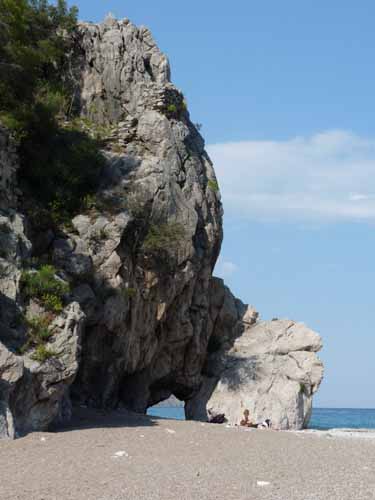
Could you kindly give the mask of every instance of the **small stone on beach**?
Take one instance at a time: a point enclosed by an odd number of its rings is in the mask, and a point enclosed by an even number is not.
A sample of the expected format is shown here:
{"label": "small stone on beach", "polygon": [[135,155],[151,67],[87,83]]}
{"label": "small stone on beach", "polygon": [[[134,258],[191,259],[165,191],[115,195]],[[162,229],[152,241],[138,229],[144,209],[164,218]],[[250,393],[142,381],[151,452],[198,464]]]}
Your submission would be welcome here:
{"label": "small stone on beach", "polygon": [[264,481],[257,481],[257,485],[261,487],[268,486],[270,485],[270,482]]}
{"label": "small stone on beach", "polygon": [[112,457],[113,458],[129,457],[128,453],[125,451],[119,451],[115,453]]}

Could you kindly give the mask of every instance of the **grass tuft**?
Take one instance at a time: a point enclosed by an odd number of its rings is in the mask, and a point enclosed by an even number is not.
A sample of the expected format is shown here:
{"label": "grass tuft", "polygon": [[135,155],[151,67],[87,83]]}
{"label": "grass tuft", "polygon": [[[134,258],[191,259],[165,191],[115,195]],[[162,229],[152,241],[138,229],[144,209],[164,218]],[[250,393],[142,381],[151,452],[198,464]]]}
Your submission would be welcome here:
{"label": "grass tuft", "polygon": [[56,271],[54,267],[50,265],[44,265],[37,271],[23,271],[21,279],[21,285],[22,291],[25,297],[31,299],[38,299],[47,310],[57,313],[61,312],[63,308],[63,298],[65,294],[69,293],[69,285],[66,283],[56,278]]}

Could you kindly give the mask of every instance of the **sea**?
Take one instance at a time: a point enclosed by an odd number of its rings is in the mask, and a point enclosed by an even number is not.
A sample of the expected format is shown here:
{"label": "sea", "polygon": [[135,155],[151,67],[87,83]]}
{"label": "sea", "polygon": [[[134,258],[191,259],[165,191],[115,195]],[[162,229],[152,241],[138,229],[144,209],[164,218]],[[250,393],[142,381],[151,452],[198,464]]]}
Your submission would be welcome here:
{"label": "sea", "polygon": [[[375,409],[361,409],[339,408],[314,408],[312,414],[309,426],[310,429],[325,430],[336,428],[367,429],[375,429]],[[171,419],[181,420],[185,420],[184,409],[182,406],[156,406],[148,409],[148,415]]]}

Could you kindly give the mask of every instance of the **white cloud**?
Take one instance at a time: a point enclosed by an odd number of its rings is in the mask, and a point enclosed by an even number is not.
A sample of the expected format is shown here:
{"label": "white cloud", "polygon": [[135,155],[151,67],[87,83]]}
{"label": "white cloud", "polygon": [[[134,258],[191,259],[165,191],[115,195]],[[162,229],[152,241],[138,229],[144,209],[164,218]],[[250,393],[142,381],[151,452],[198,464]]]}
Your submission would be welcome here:
{"label": "white cloud", "polygon": [[340,219],[349,220],[375,220],[375,139],[363,138],[349,132],[339,130],[326,132],[307,137],[298,137],[285,141],[252,141],[209,145],[207,149],[214,163],[226,212],[233,215],[257,218],[263,218],[301,220],[311,219],[328,220]]}
{"label": "white cloud", "polygon": [[360,193],[350,193],[349,196],[349,200],[352,201],[361,201],[370,199],[371,197],[368,195]]}
{"label": "white cloud", "polygon": [[225,260],[220,257],[219,257],[218,261],[216,264],[215,271],[215,275],[220,277],[224,279],[228,278],[234,274],[238,269],[237,265],[230,261]]}

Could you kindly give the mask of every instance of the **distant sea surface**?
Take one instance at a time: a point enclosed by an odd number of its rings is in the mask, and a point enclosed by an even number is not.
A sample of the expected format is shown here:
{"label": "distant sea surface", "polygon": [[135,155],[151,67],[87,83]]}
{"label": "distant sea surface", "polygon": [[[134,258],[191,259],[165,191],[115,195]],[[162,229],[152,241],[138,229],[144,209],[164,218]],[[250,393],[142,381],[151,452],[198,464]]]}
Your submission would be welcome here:
{"label": "distant sea surface", "polygon": [[[314,408],[310,422],[309,428],[314,429],[325,430],[334,428],[375,429],[375,409],[334,409]],[[184,409],[182,406],[164,407],[153,407],[148,410],[149,415],[172,419],[185,420]]]}
{"label": "distant sea surface", "polygon": [[375,409],[348,409],[344,408],[334,409],[314,408],[312,414],[312,416],[310,421],[309,428],[323,430],[335,428],[369,429],[375,429]]}

